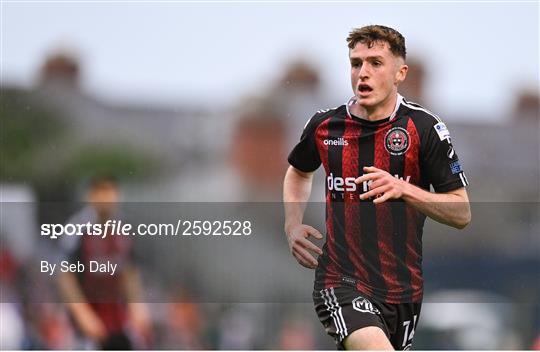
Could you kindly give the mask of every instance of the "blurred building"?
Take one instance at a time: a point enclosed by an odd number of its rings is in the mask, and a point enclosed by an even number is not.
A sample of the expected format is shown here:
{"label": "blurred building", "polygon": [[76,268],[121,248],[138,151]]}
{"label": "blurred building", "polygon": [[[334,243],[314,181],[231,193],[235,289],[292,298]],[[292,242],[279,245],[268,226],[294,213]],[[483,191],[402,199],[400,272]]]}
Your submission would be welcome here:
{"label": "blurred building", "polygon": [[[112,149],[132,152],[145,160],[155,161],[150,166],[164,172],[178,172],[182,166],[194,160],[205,159],[221,147],[219,140],[213,137],[202,141],[199,137],[223,131],[223,125],[217,117],[208,112],[208,107],[191,106],[185,102],[181,102],[176,106],[156,106],[141,102],[121,103],[98,100],[85,92],[80,81],[84,69],[74,55],[59,52],[45,59],[39,74],[38,84],[30,90],[24,90],[17,87],[2,87],[7,104],[12,105],[16,102],[20,104],[27,110],[44,108],[53,111],[55,116],[67,131],[63,138],[43,146],[38,159],[60,169],[80,152],[91,148]],[[3,118],[15,118],[15,116],[7,116]],[[136,173],[142,170],[132,170]]]}
{"label": "blurred building", "polygon": [[403,96],[408,100],[426,106],[430,106],[425,94],[427,70],[424,64],[420,59],[412,57],[407,59],[408,71],[405,81],[400,84],[398,89]]}
{"label": "blurred building", "polygon": [[[5,103],[16,107],[18,113],[0,118],[25,119],[25,113],[44,106],[53,111],[65,133],[40,144],[28,163],[28,179],[36,175],[54,175],[60,184],[67,182],[60,172],[84,149],[92,156],[96,147],[106,151],[119,147],[130,150],[134,155],[144,155],[142,168],[153,169],[150,177],[133,180],[125,186],[126,200],[162,202],[279,201],[286,154],[300,136],[304,124],[317,110],[340,105],[346,100],[328,102],[323,95],[321,76],[316,68],[304,61],[293,62],[263,97],[245,100],[237,111],[215,106],[194,106],[182,101],[175,106],[151,106],[142,102],[113,102],[97,100],[84,92],[80,81],[83,68],[75,57],[61,53],[47,58],[41,70],[39,84],[30,90],[13,87],[3,87]],[[538,202],[540,198],[540,157],[538,93],[524,93],[516,98],[516,107],[502,123],[479,123],[475,116],[457,119],[443,115],[471,185],[468,190],[473,206],[473,222],[467,230],[458,232],[428,220],[424,238],[424,261],[428,291],[456,288],[475,289],[498,293],[516,302],[536,302],[540,291],[537,278],[540,258]],[[298,267],[288,251],[280,220],[282,213],[276,202],[275,213],[261,211],[260,218],[266,221],[257,242],[249,241],[220,243],[218,252],[214,243],[155,241],[143,245],[147,273],[159,273],[166,284],[189,283],[194,291],[205,292],[217,290],[229,301],[243,287],[245,295],[257,298],[262,305],[274,300],[284,303],[284,297],[310,297],[313,273]],[[231,308],[212,315],[213,319],[203,319],[204,308],[180,304],[167,306],[163,324],[170,329],[155,346],[202,348],[316,348],[323,345],[306,324],[284,314],[275,314],[277,322],[265,321],[261,325],[268,330],[249,330],[254,321],[272,314],[271,310]],[[409,75],[402,91],[404,96],[425,105],[425,70],[420,62],[411,61]],[[531,324],[520,331],[523,341],[532,341],[538,322],[531,311],[522,318]],[[12,330],[3,332],[15,343],[20,340],[20,314],[14,314],[12,305],[1,309],[15,316]],[[313,191],[315,199],[324,199],[324,177],[320,172]],[[20,174],[18,178],[2,178],[1,183],[27,183],[26,188],[34,185]],[[309,305],[303,312],[306,321],[318,323]],[[152,213],[141,207],[135,215],[143,218]],[[10,237],[11,254],[20,248]],[[213,329],[217,330],[211,338],[202,335]],[[319,212],[319,227],[322,231],[323,212]],[[197,320],[196,326],[189,327],[189,319]],[[29,139],[39,139],[40,130]],[[238,335],[232,327],[245,330]],[[301,336],[305,341],[295,341],[294,336]],[[316,334],[324,335],[318,325]],[[442,345],[435,341],[429,347]],[[55,337],[55,331],[46,334]],[[3,168],[18,166],[14,163]]]}

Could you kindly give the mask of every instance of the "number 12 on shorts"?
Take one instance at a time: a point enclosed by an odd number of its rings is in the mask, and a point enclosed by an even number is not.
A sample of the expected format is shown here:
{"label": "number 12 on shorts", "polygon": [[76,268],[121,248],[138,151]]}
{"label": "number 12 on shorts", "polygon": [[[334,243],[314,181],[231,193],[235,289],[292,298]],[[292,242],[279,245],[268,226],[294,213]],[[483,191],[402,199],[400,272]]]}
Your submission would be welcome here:
{"label": "number 12 on shorts", "polygon": [[414,315],[413,319],[413,323],[409,333],[409,329],[411,321],[409,320],[403,322],[403,326],[405,327],[404,337],[402,346],[405,348],[409,341],[411,341],[411,343],[414,336],[415,329],[417,317],[417,315]]}

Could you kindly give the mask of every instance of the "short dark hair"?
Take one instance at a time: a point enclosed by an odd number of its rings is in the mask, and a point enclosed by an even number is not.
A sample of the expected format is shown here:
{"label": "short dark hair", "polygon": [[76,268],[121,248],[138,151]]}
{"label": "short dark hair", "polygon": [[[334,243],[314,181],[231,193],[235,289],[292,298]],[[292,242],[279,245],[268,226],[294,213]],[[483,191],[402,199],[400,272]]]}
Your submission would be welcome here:
{"label": "short dark hair", "polygon": [[405,39],[399,32],[392,28],[380,25],[370,25],[359,28],[353,29],[347,38],[348,46],[352,50],[358,42],[367,45],[370,49],[376,42],[385,42],[389,44],[390,50],[395,56],[399,57],[406,58],[406,52]]}

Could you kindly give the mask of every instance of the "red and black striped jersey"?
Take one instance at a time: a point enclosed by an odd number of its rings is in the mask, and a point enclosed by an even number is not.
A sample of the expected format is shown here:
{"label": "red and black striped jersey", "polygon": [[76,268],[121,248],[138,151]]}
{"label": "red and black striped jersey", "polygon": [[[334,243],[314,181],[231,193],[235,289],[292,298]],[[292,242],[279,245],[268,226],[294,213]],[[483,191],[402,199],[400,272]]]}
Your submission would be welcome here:
{"label": "red and black striped jersey", "polygon": [[[63,243],[65,259],[72,263],[82,262],[87,269],[77,273],[77,280],[84,296],[93,310],[105,326],[107,334],[115,334],[124,331],[128,323],[128,312],[127,308],[128,298],[125,292],[125,286],[122,280],[123,274],[132,263],[133,253],[133,239],[128,236],[114,236],[109,233],[104,238],[100,235],[96,236],[85,232],[83,236],[77,236],[63,237]],[[87,206],[70,218],[67,224],[97,224],[99,220],[93,207]],[[92,272],[90,268],[90,261],[96,261],[100,263],[111,262],[117,265],[118,271],[117,275],[96,271]]]}
{"label": "red and black striped jersey", "polygon": [[445,125],[438,117],[419,105],[407,101],[399,95],[393,115],[383,120],[370,121],[351,115],[348,108],[350,102],[337,108],[317,112],[306,124],[300,141],[289,154],[288,161],[294,167],[305,172],[314,171],[322,164],[326,172],[326,240],[316,273],[315,286],[317,290],[331,286],[352,285],[367,296],[389,303],[421,302],[423,291],[422,267],[422,238],[425,216],[400,199],[389,201],[376,205],[370,200],[360,200],[359,195],[369,190],[369,183],[355,185],[354,180],[362,175],[364,166],[374,166],[428,191],[431,185],[436,192],[446,192],[467,186],[467,181]]}

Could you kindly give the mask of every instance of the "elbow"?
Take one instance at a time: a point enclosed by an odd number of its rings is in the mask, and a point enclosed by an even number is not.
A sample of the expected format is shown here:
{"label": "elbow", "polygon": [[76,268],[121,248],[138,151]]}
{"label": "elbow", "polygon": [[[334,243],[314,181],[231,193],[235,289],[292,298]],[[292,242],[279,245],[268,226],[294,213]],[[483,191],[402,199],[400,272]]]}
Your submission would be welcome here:
{"label": "elbow", "polygon": [[470,220],[459,220],[453,224],[453,227],[460,230],[464,229],[470,222]]}
{"label": "elbow", "polygon": [[461,230],[468,226],[470,224],[471,220],[471,212],[469,207],[467,207],[466,211],[465,211],[458,217],[457,217],[452,225],[454,227],[457,229]]}

